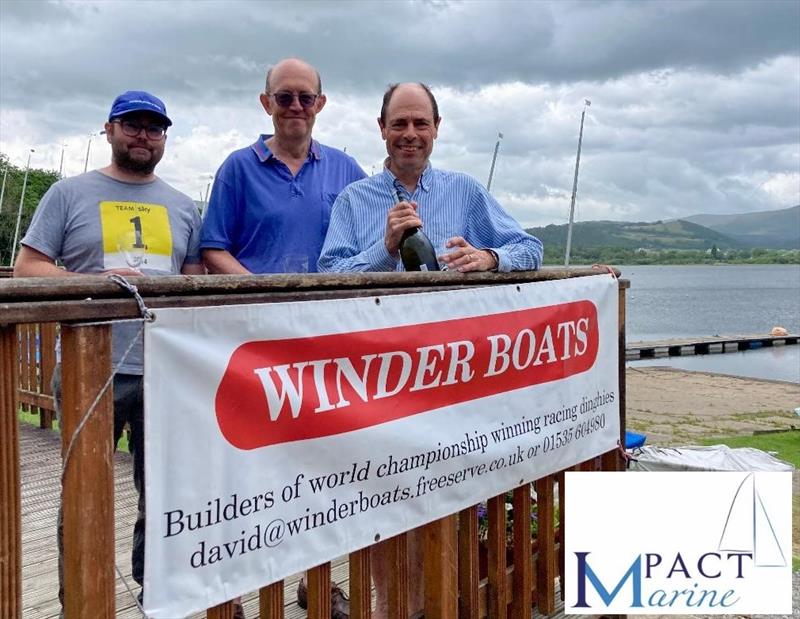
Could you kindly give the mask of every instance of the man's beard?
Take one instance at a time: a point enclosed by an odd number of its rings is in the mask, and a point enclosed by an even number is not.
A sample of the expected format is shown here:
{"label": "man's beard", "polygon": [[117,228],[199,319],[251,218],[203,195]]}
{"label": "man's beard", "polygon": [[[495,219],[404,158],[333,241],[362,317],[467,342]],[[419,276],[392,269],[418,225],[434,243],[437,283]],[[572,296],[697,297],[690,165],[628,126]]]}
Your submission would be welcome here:
{"label": "man's beard", "polygon": [[155,152],[150,150],[151,156],[149,160],[144,161],[137,159],[133,159],[130,155],[130,149],[112,148],[112,154],[115,164],[119,167],[129,172],[139,175],[146,176],[152,173],[162,157]]}

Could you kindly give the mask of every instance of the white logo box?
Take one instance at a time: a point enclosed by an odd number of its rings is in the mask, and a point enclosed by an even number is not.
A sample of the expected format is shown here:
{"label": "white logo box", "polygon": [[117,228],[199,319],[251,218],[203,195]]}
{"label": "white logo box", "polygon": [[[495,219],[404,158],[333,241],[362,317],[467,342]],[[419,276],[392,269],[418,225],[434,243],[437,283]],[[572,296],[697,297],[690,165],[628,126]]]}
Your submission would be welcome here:
{"label": "white logo box", "polygon": [[792,613],[791,536],[791,472],[650,472],[646,473],[572,472],[566,474],[565,497],[565,613],[570,614],[786,614]]}

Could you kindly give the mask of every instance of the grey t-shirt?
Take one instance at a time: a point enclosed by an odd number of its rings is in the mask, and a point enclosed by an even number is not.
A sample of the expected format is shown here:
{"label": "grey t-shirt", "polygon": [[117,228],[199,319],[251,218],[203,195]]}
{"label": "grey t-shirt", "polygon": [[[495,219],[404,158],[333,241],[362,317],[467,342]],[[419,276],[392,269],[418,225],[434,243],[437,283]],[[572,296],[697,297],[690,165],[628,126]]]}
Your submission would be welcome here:
{"label": "grey t-shirt", "polygon": [[[135,268],[150,276],[179,274],[184,263],[195,264],[200,262],[199,248],[200,216],[192,200],[160,179],[142,185],[119,181],[97,171],[88,172],[53,184],[40,201],[22,244],[62,262],[68,271],[80,273],[99,273],[110,268]],[[140,321],[123,321],[114,325],[112,351],[115,368],[131,341],[140,330]],[[143,374],[143,345],[140,337],[118,370],[123,373]]]}

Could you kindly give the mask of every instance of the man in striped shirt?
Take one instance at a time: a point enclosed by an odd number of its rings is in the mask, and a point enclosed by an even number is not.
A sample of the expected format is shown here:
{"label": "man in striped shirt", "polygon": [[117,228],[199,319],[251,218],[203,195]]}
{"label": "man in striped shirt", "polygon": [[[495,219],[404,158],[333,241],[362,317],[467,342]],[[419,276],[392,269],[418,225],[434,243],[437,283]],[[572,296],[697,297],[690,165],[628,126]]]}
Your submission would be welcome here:
{"label": "man in striped shirt", "polygon": [[[433,244],[441,264],[458,271],[505,271],[538,269],[542,259],[542,245],[539,240],[523,231],[521,227],[477,181],[466,174],[436,169],[430,165],[429,159],[441,120],[435,98],[427,86],[418,83],[394,84],[385,93],[378,123],[388,152],[383,171],[375,176],[351,184],[340,193],[333,207],[330,224],[319,261],[319,271],[390,271],[403,269],[399,258],[399,245],[404,230],[420,226]],[[397,203],[397,194],[405,198]]]}
{"label": "man in striped shirt", "polygon": [[[319,261],[319,271],[390,271],[402,269],[399,254],[399,245],[404,230],[421,226],[437,251],[438,260],[449,269],[463,272],[533,270],[540,268],[543,248],[539,240],[523,231],[519,225],[476,180],[465,174],[435,169],[428,162],[440,123],[437,103],[429,88],[422,83],[392,85],[384,95],[379,124],[388,154],[383,171],[375,176],[351,184],[340,193],[333,207],[330,224]],[[421,539],[417,532],[407,535],[409,587],[409,609],[414,617],[420,616],[423,604]],[[388,615],[388,582],[393,569],[392,557],[387,547],[375,546],[372,555],[372,573],[376,584],[377,603],[374,619],[385,619]],[[406,199],[397,202],[398,194]]]}

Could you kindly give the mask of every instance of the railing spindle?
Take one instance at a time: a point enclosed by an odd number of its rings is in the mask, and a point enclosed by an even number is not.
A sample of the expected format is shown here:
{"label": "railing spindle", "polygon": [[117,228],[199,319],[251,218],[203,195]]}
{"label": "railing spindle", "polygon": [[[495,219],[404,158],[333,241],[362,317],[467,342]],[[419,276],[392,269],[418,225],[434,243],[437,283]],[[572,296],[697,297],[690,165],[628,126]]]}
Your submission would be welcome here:
{"label": "railing spindle", "polygon": [[512,589],[514,593],[512,597],[512,610],[511,614],[514,619],[530,619],[532,608],[533,569],[532,554],[531,525],[531,493],[530,484],[524,484],[514,489],[513,496],[513,549],[514,567],[512,583]]}
{"label": "railing spindle", "polygon": [[558,486],[559,526],[558,566],[558,575],[560,587],[560,598],[562,602],[565,600],[565,584],[564,580],[565,562],[565,546],[564,542],[565,538],[565,471],[560,471],[556,476]]}
{"label": "railing spindle", "polygon": [[407,619],[409,614],[408,607],[408,559],[406,534],[403,533],[383,542],[386,546],[390,558],[389,563],[392,567],[392,572],[388,575],[388,619]]}
{"label": "railing spindle", "polygon": [[[41,393],[49,398],[53,396],[51,385],[51,380],[55,365],[55,348],[56,332],[57,324],[42,323],[39,325],[40,339],[40,362],[39,375],[41,383]],[[41,414],[40,419],[40,428],[45,429],[52,429],[54,416],[54,408],[52,403],[49,407],[40,407]]]}
{"label": "railing spindle", "polygon": [[307,575],[308,607],[308,619],[330,619],[331,613],[331,567],[330,563],[325,563],[308,570]]}
{"label": "railing spindle", "polygon": [[11,619],[21,619],[22,613],[21,507],[20,498],[20,464],[17,393],[19,361],[17,331],[15,325],[0,324],[0,617]]}
{"label": "railing spindle", "polygon": [[208,609],[206,613],[207,619],[233,619],[234,609],[234,604],[231,600],[224,603]]}
{"label": "railing spindle", "polygon": [[488,527],[488,615],[493,619],[503,619],[507,616],[506,527],[505,493],[488,499],[487,508],[489,522]]}
{"label": "railing spindle", "polygon": [[458,611],[457,588],[458,583],[457,576],[457,515],[451,515],[425,525],[423,529],[424,574],[425,584],[425,616],[441,619],[455,619]]}
{"label": "railing spindle", "polygon": [[[88,617],[114,617],[115,611],[113,461],[113,406],[112,391],[110,387],[100,399],[94,411],[75,440],[64,478],[63,498],[65,619],[82,619]],[[66,457],[66,451],[81,420],[92,404],[111,372],[111,325],[65,325],[62,330],[63,423],[62,428],[62,455]]]}
{"label": "railing spindle", "polygon": [[540,612],[546,615],[552,614],[555,610],[555,593],[554,588],[555,574],[554,561],[555,555],[554,530],[553,477],[549,475],[535,481],[537,500],[538,540],[537,575],[537,604]]}
{"label": "railing spindle", "polygon": [[349,581],[350,603],[350,616],[354,619],[370,619],[372,615],[371,610],[371,561],[370,548],[368,547],[349,554]]}
{"label": "railing spindle", "polygon": [[479,551],[478,537],[479,533],[478,510],[477,506],[470,506],[459,513],[458,543],[459,614],[459,619],[479,619],[479,563],[478,559]]}
{"label": "railing spindle", "polygon": [[281,580],[264,587],[259,590],[259,609],[260,619],[284,619],[284,581]]}

